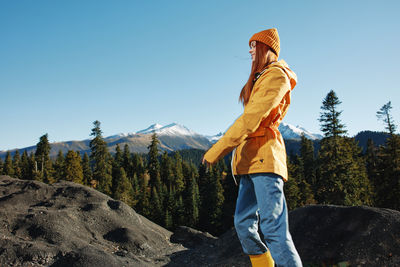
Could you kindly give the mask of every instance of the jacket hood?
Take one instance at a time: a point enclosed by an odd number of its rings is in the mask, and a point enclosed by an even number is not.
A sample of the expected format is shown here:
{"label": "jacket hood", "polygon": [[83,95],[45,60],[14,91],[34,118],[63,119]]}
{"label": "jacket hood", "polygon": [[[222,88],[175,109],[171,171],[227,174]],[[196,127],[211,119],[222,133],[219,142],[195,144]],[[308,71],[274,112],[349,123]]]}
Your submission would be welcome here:
{"label": "jacket hood", "polygon": [[286,62],[282,59],[276,62],[271,64],[271,66],[275,66],[280,68],[285,72],[289,79],[290,81],[292,91],[293,89],[297,83],[297,75],[291,70]]}

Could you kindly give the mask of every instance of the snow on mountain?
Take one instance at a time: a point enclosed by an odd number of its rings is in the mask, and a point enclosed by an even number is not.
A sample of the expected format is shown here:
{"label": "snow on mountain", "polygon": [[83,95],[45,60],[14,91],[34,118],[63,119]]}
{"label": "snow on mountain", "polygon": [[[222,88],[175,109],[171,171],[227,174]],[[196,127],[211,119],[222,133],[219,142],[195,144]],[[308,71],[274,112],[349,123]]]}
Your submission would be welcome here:
{"label": "snow on mountain", "polygon": [[[165,126],[155,123],[145,129],[138,131],[134,133],[122,133],[106,137],[106,139],[121,138],[131,136],[137,134],[151,134],[154,132],[159,136],[167,135],[168,136],[199,136],[201,135],[191,130],[184,126],[177,123],[172,123]],[[308,138],[312,140],[317,140],[322,138],[322,135],[312,133],[308,131],[302,127],[298,126],[294,126],[290,124],[284,123],[280,123],[279,129],[284,139],[300,139],[302,132]],[[203,136],[206,138],[212,143],[216,142],[225,134],[221,132],[217,134],[210,136]]]}
{"label": "snow on mountain", "polygon": [[177,123],[172,123],[165,126],[163,126],[159,124],[154,124],[147,128],[143,130],[136,132],[136,134],[147,134],[155,132],[158,135],[168,135],[172,136],[177,135],[191,136],[195,136],[200,135],[195,132],[191,130],[184,126]]}
{"label": "snow on mountain", "polygon": [[184,126],[177,123],[172,123],[165,126],[163,126],[157,123],[151,125],[147,128],[136,132],[128,133],[121,133],[109,136],[104,139],[113,139],[127,137],[132,136],[138,134],[151,134],[154,132],[159,136],[167,135],[170,136],[200,136],[199,134],[191,130]]}
{"label": "snow on mountain", "polygon": [[[284,139],[299,139],[301,138],[301,134],[304,133],[305,137],[312,140],[317,140],[322,138],[322,135],[318,134],[315,134],[308,131],[302,127],[298,126],[294,126],[290,124],[284,123],[282,122],[279,127],[279,131],[280,131]],[[206,136],[204,137],[208,138],[211,143],[215,143],[216,142],[222,137],[224,133],[219,133],[219,134],[211,136]]]}
{"label": "snow on mountain", "polygon": [[301,138],[301,134],[304,134],[306,138],[313,140],[317,140],[322,138],[322,135],[318,134],[315,134],[308,131],[302,127],[298,126],[294,126],[290,124],[284,123],[282,122],[279,126],[279,130],[281,133],[283,138],[286,139],[299,139]]}
{"label": "snow on mountain", "polygon": [[218,141],[223,135],[223,134],[221,131],[219,134],[211,136],[204,136],[212,143],[214,143]]}
{"label": "snow on mountain", "polygon": [[110,139],[121,138],[130,136],[136,134],[134,133],[118,133],[120,134],[112,135],[104,138],[107,140]]}
{"label": "snow on mountain", "polygon": [[151,133],[158,130],[163,127],[162,125],[155,123],[157,124],[154,124],[143,130],[137,131],[136,134],[146,134]]}

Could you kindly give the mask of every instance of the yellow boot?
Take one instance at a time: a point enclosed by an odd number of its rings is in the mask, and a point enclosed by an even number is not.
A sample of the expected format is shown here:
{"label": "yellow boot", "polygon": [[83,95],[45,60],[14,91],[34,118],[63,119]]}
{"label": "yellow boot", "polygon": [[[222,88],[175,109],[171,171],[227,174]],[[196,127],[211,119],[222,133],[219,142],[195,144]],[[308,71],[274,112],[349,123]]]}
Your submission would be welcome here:
{"label": "yellow boot", "polygon": [[274,267],[274,261],[271,255],[269,250],[263,254],[259,255],[249,255],[252,265],[252,267]]}

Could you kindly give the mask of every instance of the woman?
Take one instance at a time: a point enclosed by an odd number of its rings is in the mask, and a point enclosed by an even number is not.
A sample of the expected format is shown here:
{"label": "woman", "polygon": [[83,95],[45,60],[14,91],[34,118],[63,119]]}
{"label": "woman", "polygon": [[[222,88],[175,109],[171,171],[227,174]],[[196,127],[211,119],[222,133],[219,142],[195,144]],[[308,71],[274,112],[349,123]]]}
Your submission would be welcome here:
{"label": "woman", "polygon": [[[303,266],[289,232],[287,207],[282,185],[288,180],[286,160],[286,152],[283,139],[278,129],[280,123],[287,112],[290,103],[291,91],[297,83],[297,76],[289,68],[284,60],[278,60],[280,49],[280,43],[277,30],[273,28],[256,33],[249,40],[252,65],[250,77],[242,89],[238,100],[244,104],[244,112],[229,128],[222,138],[206,152],[202,160],[203,164],[211,165],[233,150],[232,163],[232,173],[240,177],[239,193],[237,199],[234,221],[236,230],[244,252],[249,255],[251,262],[253,266],[274,266],[274,261],[277,266]],[[264,237],[265,244],[258,233],[258,224]]]}

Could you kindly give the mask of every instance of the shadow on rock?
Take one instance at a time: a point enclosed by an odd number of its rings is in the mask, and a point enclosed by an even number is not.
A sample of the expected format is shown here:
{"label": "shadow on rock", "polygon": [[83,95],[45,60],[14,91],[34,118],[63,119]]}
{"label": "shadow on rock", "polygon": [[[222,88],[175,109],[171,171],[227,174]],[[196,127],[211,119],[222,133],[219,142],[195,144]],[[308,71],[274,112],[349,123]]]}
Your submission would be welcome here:
{"label": "shadow on rock", "polygon": [[176,252],[170,256],[171,260],[166,266],[171,266],[175,267],[182,266],[231,266],[251,266],[247,256],[243,254],[241,246],[234,229],[229,230],[229,231],[217,238],[209,234],[198,231],[188,227],[180,226],[171,237],[171,242],[182,244],[187,250]]}

